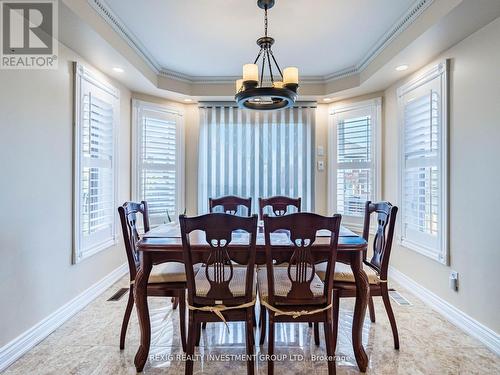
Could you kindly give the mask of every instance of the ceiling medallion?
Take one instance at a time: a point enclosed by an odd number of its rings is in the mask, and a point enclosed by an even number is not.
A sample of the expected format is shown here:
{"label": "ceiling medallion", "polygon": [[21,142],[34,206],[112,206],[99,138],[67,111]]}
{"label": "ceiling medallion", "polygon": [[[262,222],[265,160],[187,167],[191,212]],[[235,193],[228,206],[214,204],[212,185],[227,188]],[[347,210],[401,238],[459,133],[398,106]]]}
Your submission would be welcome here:
{"label": "ceiling medallion", "polygon": [[[245,108],[255,110],[273,110],[291,107],[295,102],[297,98],[298,80],[298,69],[295,67],[287,67],[282,71],[274,56],[271,48],[274,43],[274,39],[268,36],[268,10],[274,6],[275,0],[258,0],[257,4],[265,13],[265,35],[257,40],[257,44],[260,48],[259,52],[253,64],[245,64],[243,67],[243,79],[236,80],[236,92],[235,99],[240,108]],[[278,81],[273,73],[273,65],[277,68],[280,78]],[[264,72],[267,68],[270,78],[264,83]],[[258,63],[262,57],[260,77]]]}

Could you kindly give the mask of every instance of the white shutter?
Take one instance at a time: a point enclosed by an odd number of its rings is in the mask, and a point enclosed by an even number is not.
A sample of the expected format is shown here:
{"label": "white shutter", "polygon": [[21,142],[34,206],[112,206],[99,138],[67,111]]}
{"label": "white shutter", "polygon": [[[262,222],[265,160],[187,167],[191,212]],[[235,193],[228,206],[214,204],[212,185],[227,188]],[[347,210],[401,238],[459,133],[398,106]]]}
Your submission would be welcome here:
{"label": "white shutter", "polygon": [[332,118],[329,135],[329,153],[330,157],[329,170],[329,200],[331,213],[339,213],[343,215],[346,224],[356,227],[361,227],[366,200],[373,200],[377,198],[379,178],[379,142],[377,126],[380,126],[380,98],[345,106],[333,105]]}
{"label": "white shutter", "polygon": [[75,247],[74,258],[75,262],[93,254],[115,243],[115,218],[116,194],[115,190],[116,138],[116,124],[119,113],[118,106],[118,92],[82,66],[77,64],[76,68],[75,103],[75,232]]}
{"label": "white shutter", "polygon": [[163,107],[139,101],[134,101],[136,127],[135,136],[136,145],[134,155],[135,164],[134,179],[134,199],[147,201],[150,215],[150,224],[153,226],[171,221],[175,221],[181,212],[182,181],[181,128],[181,114]]}
{"label": "white shutter", "polygon": [[446,172],[446,110],[445,99],[446,95],[443,75],[446,68],[438,66],[414,83],[410,83],[399,89],[401,128],[401,223],[401,238],[402,244],[441,262],[446,263]]}

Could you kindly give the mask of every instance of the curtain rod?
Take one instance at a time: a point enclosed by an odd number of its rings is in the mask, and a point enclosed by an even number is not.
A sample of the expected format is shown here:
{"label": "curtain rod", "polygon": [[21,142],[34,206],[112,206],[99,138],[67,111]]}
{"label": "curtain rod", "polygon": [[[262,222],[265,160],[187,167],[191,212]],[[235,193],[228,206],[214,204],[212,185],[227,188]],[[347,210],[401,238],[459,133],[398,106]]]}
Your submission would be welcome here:
{"label": "curtain rod", "polygon": [[[224,107],[236,107],[237,109],[238,105],[234,102],[224,101],[200,101],[199,104],[199,108],[203,108]],[[317,102],[315,101],[298,101],[300,102],[296,102],[293,108],[316,108],[317,106]]]}

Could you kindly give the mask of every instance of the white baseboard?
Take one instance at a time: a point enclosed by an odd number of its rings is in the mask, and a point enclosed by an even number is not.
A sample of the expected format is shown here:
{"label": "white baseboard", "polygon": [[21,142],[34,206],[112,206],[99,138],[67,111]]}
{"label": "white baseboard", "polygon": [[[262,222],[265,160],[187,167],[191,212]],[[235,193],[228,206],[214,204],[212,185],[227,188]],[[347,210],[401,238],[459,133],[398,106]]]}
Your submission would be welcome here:
{"label": "white baseboard", "polygon": [[477,339],[498,355],[500,355],[500,335],[477,321],[438,296],[393,267],[390,267],[389,272],[390,278],[396,281],[428,305],[445,317],[449,321],[456,326]]}
{"label": "white baseboard", "polygon": [[1,348],[0,349],[0,372],[4,370],[24,354],[36,345],[83,308],[105,291],[128,272],[128,266],[126,263],[117,268],[101,280],[67,303],[34,326]]}

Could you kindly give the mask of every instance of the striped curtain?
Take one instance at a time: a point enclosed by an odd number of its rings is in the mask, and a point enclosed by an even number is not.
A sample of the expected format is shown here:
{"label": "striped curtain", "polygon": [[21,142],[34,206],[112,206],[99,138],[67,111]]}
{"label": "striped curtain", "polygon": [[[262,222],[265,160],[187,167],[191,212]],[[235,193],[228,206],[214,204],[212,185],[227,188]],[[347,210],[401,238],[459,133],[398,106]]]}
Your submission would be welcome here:
{"label": "striped curtain", "polygon": [[314,152],[315,108],[311,106],[299,106],[289,109],[267,112],[243,110],[231,105],[201,105],[200,116],[198,210],[200,214],[208,212],[208,198],[229,195],[235,195],[243,197],[252,197],[254,214],[258,212],[258,198],[279,195],[302,198],[302,211],[314,211],[314,170],[313,166]]}

